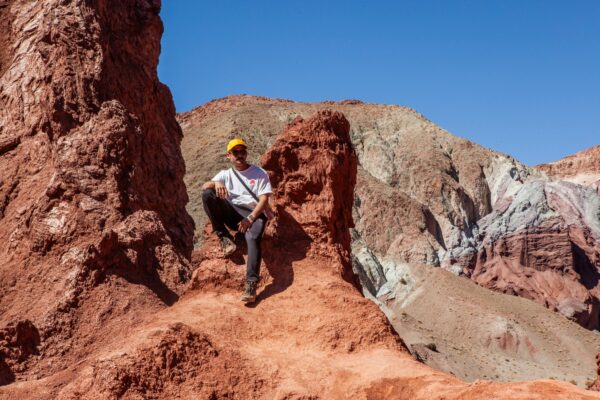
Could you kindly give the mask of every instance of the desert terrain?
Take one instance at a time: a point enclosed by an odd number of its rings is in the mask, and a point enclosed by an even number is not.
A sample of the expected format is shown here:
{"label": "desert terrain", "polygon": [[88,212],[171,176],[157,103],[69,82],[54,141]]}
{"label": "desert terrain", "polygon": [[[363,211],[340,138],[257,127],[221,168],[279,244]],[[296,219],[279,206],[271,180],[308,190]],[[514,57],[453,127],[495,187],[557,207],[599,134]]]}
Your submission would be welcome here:
{"label": "desert terrain", "polygon": [[[416,112],[405,107],[368,105],[355,101],[306,104],[241,95],[212,102],[177,116],[170,91],[156,76],[161,36],[160,1],[73,0],[61,1],[2,0],[0,10],[0,240],[0,399],[346,399],[596,399],[600,394],[586,389],[596,379],[597,316],[595,187],[560,181],[549,173],[449,134]],[[274,185],[273,206],[277,215],[266,231],[258,301],[248,308],[239,301],[245,260],[244,245],[230,258],[224,258],[198,207],[199,185],[224,163],[222,145],[234,134],[248,139],[253,160],[267,170]],[[544,254],[520,250],[535,230]],[[544,218],[532,218],[520,204],[535,200]],[[497,237],[515,247],[496,249]]]}

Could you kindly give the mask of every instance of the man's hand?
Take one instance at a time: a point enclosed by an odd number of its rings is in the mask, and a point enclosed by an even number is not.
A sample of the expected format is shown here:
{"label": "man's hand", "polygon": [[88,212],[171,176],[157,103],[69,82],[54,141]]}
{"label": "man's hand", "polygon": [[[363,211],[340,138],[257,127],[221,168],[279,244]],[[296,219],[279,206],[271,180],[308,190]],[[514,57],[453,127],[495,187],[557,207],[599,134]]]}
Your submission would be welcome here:
{"label": "man's hand", "polygon": [[229,196],[229,194],[223,183],[219,182],[215,182],[215,191],[217,196],[222,199],[227,199]]}
{"label": "man's hand", "polygon": [[245,233],[247,230],[252,224],[252,223],[248,218],[244,218],[238,225],[238,231],[242,233]]}

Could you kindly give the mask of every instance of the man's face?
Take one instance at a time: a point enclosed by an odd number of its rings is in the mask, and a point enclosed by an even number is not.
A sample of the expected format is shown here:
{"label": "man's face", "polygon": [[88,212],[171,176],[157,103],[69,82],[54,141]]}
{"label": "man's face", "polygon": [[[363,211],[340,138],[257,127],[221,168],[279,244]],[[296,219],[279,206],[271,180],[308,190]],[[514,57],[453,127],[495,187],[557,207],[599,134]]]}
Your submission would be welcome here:
{"label": "man's face", "polygon": [[246,164],[247,151],[245,146],[239,145],[238,145],[233,148],[227,153],[227,158],[236,166],[245,166]]}

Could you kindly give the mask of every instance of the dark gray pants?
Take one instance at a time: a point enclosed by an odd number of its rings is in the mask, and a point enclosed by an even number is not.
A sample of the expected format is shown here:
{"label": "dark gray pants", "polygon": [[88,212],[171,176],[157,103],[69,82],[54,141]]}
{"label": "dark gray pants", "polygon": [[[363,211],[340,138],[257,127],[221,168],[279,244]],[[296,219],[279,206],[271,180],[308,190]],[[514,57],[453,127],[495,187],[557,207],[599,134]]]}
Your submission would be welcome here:
{"label": "dark gray pants", "polygon": [[[218,197],[214,189],[205,189],[202,194],[202,200],[204,209],[211,222],[214,232],[220,237],[231,237],[226,226],[232,230],[237,231],[239,222],[244,218],[228,201]],[[261,258],[261,239],[266,223],[266,216],[260,215],[244,234],[248,249],[247,267],[246,276],[247,281],[251,281],[258,282],[260,269]]]}

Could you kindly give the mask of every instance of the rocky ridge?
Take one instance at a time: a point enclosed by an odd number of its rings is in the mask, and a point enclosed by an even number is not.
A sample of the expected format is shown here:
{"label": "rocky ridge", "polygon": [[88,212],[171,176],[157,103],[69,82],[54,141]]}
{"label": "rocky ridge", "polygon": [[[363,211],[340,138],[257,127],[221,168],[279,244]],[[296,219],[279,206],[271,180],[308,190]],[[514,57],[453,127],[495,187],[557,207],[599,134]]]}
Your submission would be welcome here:
{"label": "rocky ridge", "polygon": [[593,185],[598,190],[600,190],[600,146],[595,146],[569,156],[557,161],[536,166],[536,169],[540,170],[557,179],[564,180],[584,185]]}

